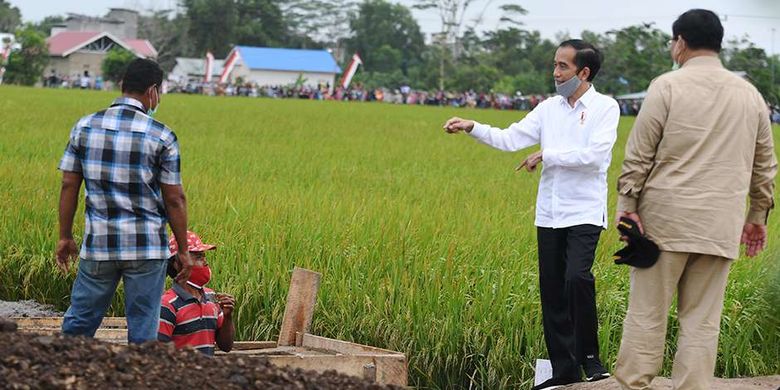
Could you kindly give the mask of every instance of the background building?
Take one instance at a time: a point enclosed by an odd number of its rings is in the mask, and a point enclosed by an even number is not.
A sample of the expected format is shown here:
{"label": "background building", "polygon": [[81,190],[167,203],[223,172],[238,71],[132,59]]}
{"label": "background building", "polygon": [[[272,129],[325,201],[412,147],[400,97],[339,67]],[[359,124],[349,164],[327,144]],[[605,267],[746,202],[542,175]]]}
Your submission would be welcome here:
{"label": "background building", "polygon": [[234,81],[239,77],[248,82],[253,82],[260,86],[283,86],[293,84],[300,80],[303,86],[315,87],[320,84],[334,87],[335,76],[342,71],[329,51],[323,50],[290,49],[240,46],[236,46],[226,58],[230,58],[237,50],[238,56],[229,78]]}

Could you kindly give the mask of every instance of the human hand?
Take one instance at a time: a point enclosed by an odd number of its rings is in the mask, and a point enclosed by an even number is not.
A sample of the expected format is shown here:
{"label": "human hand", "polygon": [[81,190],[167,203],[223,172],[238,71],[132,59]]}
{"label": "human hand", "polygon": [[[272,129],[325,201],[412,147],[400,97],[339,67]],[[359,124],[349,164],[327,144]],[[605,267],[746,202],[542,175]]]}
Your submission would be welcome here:
{"label": "human hand", "polygon": [[225,293],[217,293],[216,298],[222,310],[225,317],[231,317],[235,306],[235,299],[232,295]]}
{"label": "human hand", "polygon": [[75,260],[78,256],[79,253],[78,248],[75,242],[72,238],[67,239],[60,239],[57,244],[55,253],[56,257],[57,266],[63,273],[67,273],[69,269],[70,262]]}
{"label": "human hand", "polygon": [[534,172],[538,164],[542,162],[542,151],[538,151],[530,155],[519,165],[515,169],[515,171],[520,171],[524,166],[528,172]]}
{"label": "human hand", "polygon": [[174,279],[176,283],[184,286],[188,280],[190,276],[194,262],[191,258],[188,251],[186,252],[181,252],[177,253],[176,260],[178,267],[179,272]]}
{"label": "human hand", "polygon": [[758,255],[765,248],[767,241],[767,226],[759,224],[747,223],[743,227],[743,231],[741,237],[741,243],[746,246],[746,256],[751,257]]}
{"label": "human hand", "polygon": [[447,133],[456,133],[462,131],[470,132],[474,126],[474,121],[464,119],[456,117],[452,117],[445,123],[443,127]]}
{"label": "human hand", "polygon": [[[624,217],[633,220],[637,225],[639,229],[641,234],[644,235],[644,231],[640,216],[636,212],[618,211],[616,215],[616,219],[615,222],[616,226],[620,224],[620,219]],[[628,238],[622,234],[620,238],[622,241],[626,241]]]}

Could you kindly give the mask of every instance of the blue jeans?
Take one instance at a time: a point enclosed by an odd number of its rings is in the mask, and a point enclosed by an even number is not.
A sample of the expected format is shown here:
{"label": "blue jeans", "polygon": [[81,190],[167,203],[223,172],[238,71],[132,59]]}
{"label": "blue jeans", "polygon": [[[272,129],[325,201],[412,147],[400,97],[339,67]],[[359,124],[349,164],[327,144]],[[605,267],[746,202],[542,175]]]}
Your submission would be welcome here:
{"label": "blue jeans", "polygon": [[81,335],[93,338],[111,302],[120,278],[123,280],[125,295],[125,309],[127,320],[129,343],[140,343],[157,339],[161,303],[167,264],[164,260],[110,261],[93,261],[81,259],[78,268],[78,273],[71,292],[71,304],[65,314],[62,326],[62,333],[68,335]]}

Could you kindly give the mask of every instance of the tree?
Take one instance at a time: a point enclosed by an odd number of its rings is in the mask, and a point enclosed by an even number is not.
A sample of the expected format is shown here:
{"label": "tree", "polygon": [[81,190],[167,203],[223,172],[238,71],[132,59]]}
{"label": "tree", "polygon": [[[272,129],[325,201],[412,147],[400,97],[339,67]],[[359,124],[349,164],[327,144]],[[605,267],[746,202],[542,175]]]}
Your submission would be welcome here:
{"label": "tree", "polygon": [[59,24],[63,23],[65,21],[64,17],[58,15],[56,16],[48,16],[44,18],[41,22],[32,24],[33,28],[40,33],[45,36],[50,36],[52,27]]}
{"label": "tree", "polygon": [[236,5],[234,0],[185,0],[181,3],[186,9],[186,15],[189,20],[189,36],[193,43],[195,53],[203,54],[210,50],[217,58],[224,57],[231,48],[231,44],[235,44],[235,27],[238,21]]}
{"label": "tree", "polygon": [[192,41],[188,38],[189,30],[189,20],[185,15],[177,14],[174,19],[169,17],[171,10],[160,10],[156,11],[149,11],[146,15],[142,14],[139,18],[138,31],[139,36],[150,41],[156,49],[159,54],[156,60],[164,70],[169,71],[175,66],[175,58],[183,56],[199,56],[203,53],[195,53]]}
{"label": "tree", "polygon": [[13,6],[9,3],[4,0],[0,0],[0,32],[11,32],[16,30],[21,24],[21,14],[18,8]]}
{"label": "tree", "polygon": [[128,65],[137,57],[131,52],[122,48],[112,48],[106,55],[101,65],[101,69],[103,73],[104,78],[118,84],[121,80]]}
{"label": "tree", "polygon": [[21,45],[21,49],[14,51],[10,54],[6,68],[7,72],[4,81],[8,83],[26,85],[33,85],[41,79],[44,69],[48,62],[48,47],[44,36],[38,32],[30,25],[22,29],[16,31],[16,36],[17,42]]}
{"label": "tree", "polygon": [[[354,0],[286,0],[281,3],[280,7],[290,31],[292,40],[301,40],[302,45],[307,45],[307,41],[318,42],[334,49],[337,54],[344,54],[342,49],[346,39],[349,35],[350,29],[349,25],[350,15],[354,13],[357,5]],[[338,62],[344,58],[337,58]]]}
{"label": "tree", "polygon": [[280,8],[278,0],[183,0],[182,4],[186,10],[186,16],[189,20],[189,38],[193,40],[194,53],[201,55],[210,50],[216,57],[224,57],[234,45],[268,46],[273,47],[284,46],[291,47],[314,46],[314,42],[306,37],[292,35]]}
{"label": "tree", "polygon": [[[772,61],[777,61],[777,58],[768,57],[765,51],[746,39],[747,38],[729,40],[721,55],[725,67],[733,71],[742,71],[746,72],[749,80],[759,91],[763,95],[764,99],[774,104],[780,103],[780,92],[778,84],[773,85],[772,68]],[[777,80],[773,80],[776,84]]]}
{"label": "tree", "polygon": [[366,71],[386,70],[390,68],[381,62],[391,57],[395,61],[395,52],[400,54],[400,63],[394,64],[404,75],[408,74],[409,67],[419,62],[424,46],[424,40],[419,26],[407,7],[399,4],[393,4],[383,0],[367,0],[359,5],[357,13],[350,19],[350,26],[354,36],[348,40],[349,51],[358,52],[363,60]]}
{"label": "tree", "polygon": [[588,32],[583,33],[584,38],[591,41],[603,51],[605,58],[596,82],[602,91],[615,94],[641,91],[646,90],[652,80],[659,75],[670,70],[672,63],[668,48],[669,35],[661,30],[654,28],[652,22],[624,28],[620,30],[607,32],[604,36]]}

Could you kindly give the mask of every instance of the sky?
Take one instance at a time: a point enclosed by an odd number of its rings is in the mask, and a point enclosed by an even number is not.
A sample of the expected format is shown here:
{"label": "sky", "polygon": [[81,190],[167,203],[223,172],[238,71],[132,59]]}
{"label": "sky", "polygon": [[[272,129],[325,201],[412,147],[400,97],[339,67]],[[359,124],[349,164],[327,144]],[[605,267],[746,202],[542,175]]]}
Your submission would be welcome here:
{"label": "sky", "polygon": [[[583,1],[561,0],[530,0],[526,1],[498,0],[473,0],[466,14],[467,25],[474,25],[478,31],[493,30],[507,25],[499,21],[503,12],[498,8],[502,4],[512,3],[522,5],[529,13],[521,18],[524,29],[540,31],[543,37],[554,40],[559,32],[566,32],[572,37],[578,37],[584,29],[600,33],[640,23],[651,22],[658,28],[671,34],[671,25],[678,15],[692,8],[706,8],[714,11],[720,16],[724,26],[726,39],[747,37],[770,54],[780,53],[780,0],[714,0],[704,1],[682,0],[597,0]],[[120,7],[140,10],[153,9],[176,9],[177,0],[82,0],[75,2],[44,0],[9,0],[11,4],[19,8],[25,21],[39,21],[48,15],[65,14],[70,12],[96,16],[104,15],[110,7]],[[437,13],[432,10],[423,11],[412,10],[426,36],[441,30],[441,22]],[[413,5],[416,0],[391,0],[409,6]],[[482,14],[481,23],[473,23]]]}

